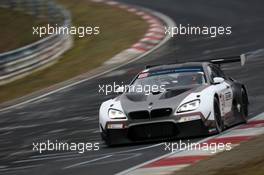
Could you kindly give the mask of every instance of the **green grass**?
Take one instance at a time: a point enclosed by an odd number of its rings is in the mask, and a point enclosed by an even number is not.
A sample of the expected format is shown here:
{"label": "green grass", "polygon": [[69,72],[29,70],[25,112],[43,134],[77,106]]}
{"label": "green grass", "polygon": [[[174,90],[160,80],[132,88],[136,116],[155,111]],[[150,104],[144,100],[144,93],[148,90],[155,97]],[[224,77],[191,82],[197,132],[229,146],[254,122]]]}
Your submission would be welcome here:
{"label": "green grass", "polygon": [[8,9],[0,8],[0,36],[1,40],[0,45],[0,53],[12,50],[22,46],[24,46],[40,39],[37,35],[32,35],[33,31],[32,26],[37,26],[46,24],[46,21],[37,19],[30,15],[24,14],[18,11],[13,11]]}
{"label": "green grass", "polygon": [[113,8],[106,5],[94,3],[84,0],[57,0],[72,12],[73,26],[100,26],[100,34],[95,36],[87,36],[83,38],[75,37],[74,46],[73,48],[63,55],[62,59],[53,66],[16,81],[0,87],[0,102],[2,102],[22,96],[68,79],[90,70],[101,65],[105,61],[121,51],[129,47],[143,36],[149,26],[139,17],[118,8]]}

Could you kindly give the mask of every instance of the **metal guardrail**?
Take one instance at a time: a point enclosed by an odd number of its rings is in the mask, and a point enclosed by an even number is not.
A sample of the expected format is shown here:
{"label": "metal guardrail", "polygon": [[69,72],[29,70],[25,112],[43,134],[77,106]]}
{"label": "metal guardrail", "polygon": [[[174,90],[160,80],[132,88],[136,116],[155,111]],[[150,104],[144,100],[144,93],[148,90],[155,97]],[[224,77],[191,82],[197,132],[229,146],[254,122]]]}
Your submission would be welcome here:
{"label": "metal guardrail", "polygon": [[[61,54],[62,54],[72,46],[72,38],[69,34],[65,34],[54,34],[46,37],[34,43],[28,45],[21,48],[0,54],[0,85],[2,85],[26,76],[37,70],[43,69],[55,63],[58,59]],[[9,8],[13,10],[21,11],[35,16],[39,18],[45,18],[49,19],[49,22],[58,26],[66,27],[70,27],[71,23],[71,17],[69,12],[59,5],[55,3],[51,0],[0,0],[0,7],[5,8]]]}

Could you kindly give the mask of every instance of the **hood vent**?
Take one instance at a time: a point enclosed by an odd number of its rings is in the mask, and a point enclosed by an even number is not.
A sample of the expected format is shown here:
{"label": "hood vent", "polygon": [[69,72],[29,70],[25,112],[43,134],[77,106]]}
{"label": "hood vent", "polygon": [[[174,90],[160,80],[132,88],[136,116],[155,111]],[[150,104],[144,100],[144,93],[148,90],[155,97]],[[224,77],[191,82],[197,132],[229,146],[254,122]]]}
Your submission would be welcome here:
{"label": "hood vent", "polygon": [[138,102],[142,101],[146,101],[147,97],[144,93],[126,93],[125,95],[127,98],[128,99],[131,101]]}
{"label": "hood vent", "polygon": [[188,89],[190,88],[186,89],[179,89],[167,90],[161,98],[161,99],[165,99],[174,97],[179,95],[191,89]]}

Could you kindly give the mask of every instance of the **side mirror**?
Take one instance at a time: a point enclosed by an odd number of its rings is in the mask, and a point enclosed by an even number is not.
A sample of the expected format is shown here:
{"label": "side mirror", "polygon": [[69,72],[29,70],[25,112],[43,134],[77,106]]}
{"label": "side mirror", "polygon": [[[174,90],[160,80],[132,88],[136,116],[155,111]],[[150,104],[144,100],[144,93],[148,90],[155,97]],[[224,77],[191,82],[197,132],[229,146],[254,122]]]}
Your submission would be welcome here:
{"label": "side mirror", "polygon": [[115,91],[116,93],[121,94],[125,91],[125,88],[122,86],[121,86],[115,89]]}
{"label": "side mirror", "polygon": [[220,84],[224,82],[225,81],[224,78],[220,77],[216,77],[214,78],[213,79],[213,83],[216,84]]}

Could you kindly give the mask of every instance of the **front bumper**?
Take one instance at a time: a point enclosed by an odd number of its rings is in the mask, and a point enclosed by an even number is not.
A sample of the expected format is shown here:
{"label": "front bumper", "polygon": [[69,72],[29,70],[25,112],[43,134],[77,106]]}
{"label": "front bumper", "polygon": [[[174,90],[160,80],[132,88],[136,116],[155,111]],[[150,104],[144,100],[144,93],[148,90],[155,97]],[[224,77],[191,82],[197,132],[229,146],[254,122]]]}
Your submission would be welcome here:
{"label": "front bumper", "polygon": [[210,128],[204,124],[206,123],[202,119],[196,120],[186,122],[178,123],[174,123],[176,122],[171,120],[167,120],[146,123],[128,124],[124,121],[123,124],[124,128],[120,129],[107,129],[103,130],[102,135],[103,139],[112,144],[118,144],[129,143],[149,141],[153,140],[176,139],[187,138],[201,136],[210,134]]}

